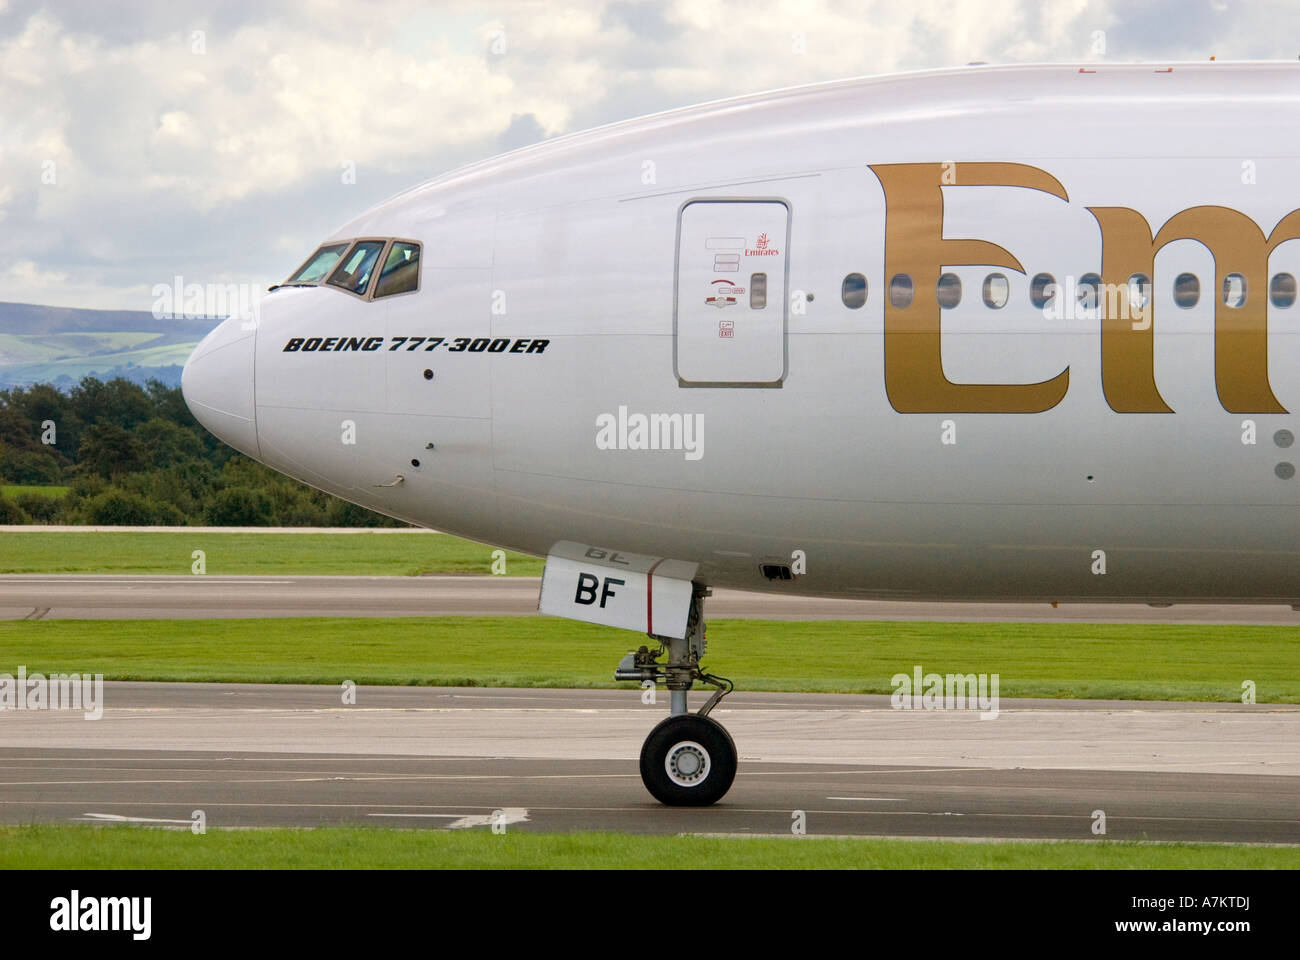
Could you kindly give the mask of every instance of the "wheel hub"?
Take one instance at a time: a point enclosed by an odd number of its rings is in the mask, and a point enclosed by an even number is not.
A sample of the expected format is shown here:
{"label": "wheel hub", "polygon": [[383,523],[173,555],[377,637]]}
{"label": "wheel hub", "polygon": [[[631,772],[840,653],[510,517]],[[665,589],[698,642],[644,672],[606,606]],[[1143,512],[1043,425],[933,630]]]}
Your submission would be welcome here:
{"label": "wheel hub", "polygon": [[669,751],[665,759],[665,768],[668,776],[673,783],[685,787],[693,787],[703,782],[708,776],[711,765],[711,761],[708,751],[696,741],[684,741],[674,745]]}

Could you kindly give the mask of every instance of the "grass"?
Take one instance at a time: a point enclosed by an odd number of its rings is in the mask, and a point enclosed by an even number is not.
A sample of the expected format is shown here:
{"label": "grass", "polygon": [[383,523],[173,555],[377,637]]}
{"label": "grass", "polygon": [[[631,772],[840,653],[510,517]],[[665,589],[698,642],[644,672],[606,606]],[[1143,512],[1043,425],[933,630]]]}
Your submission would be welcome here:
{"label": "grass", "polygon": [[66,495],[69,488],[64,486],[19,485],[8,484],[0,486],[0,495],[11,497],[15,497],[25,494],[35,494],[52,498],[60,498]]}
{"label": "grass", "polygon": [[[720,619],[710,622],[708,668],[735,681],[740,690],[892,693],[891,677],[921,664],[926,672],[999,673],[1001,697],[1239,701],[1244,679],[1255,682],[1258,702],[1300,703],[1300,627],[1179,624],[1029,624],[844,621],[798,622]],[[338,683],[345,679],[368,684],[530,687],[618,687],[611,674],[618,657],[646,639],[635,633],[545,617],[439,617],[174,620],[13,620],[0,622],[0,672],[94,672],[118,680]]]}
{"label": "grass", "polygon": [[1150,844],[1112,841],[998,842],[909,841],[886,838],[795,838],[648,836],[607,833],[542,834],[513,829],[505,834],[354,827],[302,829],[212,830],[198,837],[186,830],[68,825],[0,826],[0,869],[368,869],[372,868],[639,869],[776,869],[1300,869],[1300,849],[1186,844]]}
{"label": "grass", "polygon": [[[368,575],[491,574],[492,547],[444,534],[355,533],[351,534],[206,533],[198,530],[191,532],[156,532],[24,531],[0,532],[0,574],[33,573],[132,574],[191,574],[192,552],[200,549],[205,552],[207,575]],[[543,560],[507,551],[506,573],[515,576],[541,576]]]}

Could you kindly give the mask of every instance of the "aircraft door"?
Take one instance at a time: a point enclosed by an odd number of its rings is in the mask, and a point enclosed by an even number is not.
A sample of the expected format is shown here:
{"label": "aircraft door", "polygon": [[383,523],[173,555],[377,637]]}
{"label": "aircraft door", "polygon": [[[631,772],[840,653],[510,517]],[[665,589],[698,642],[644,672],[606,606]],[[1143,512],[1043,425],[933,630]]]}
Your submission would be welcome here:
{"label": "aircraft door", "polygon": [[675,373],[681,386],[780,387],[786,375],[787,278],[790,214],[788,203],[774,199],[748,200],[689,200],[679,211],[674,308]]}

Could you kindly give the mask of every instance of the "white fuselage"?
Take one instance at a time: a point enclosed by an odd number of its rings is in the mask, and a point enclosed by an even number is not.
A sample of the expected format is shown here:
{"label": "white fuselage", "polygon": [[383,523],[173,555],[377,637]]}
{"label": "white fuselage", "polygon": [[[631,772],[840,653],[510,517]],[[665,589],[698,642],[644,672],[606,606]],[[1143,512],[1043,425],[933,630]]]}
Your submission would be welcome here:
{"label": "white fuselage", "polygon": [[[340,229],[336,238],[405,237],[423,245],[419,291],[372,302],[326,286],[277,288],[264,299],[257,329],[229,321],[200,346],[186,371],[186,393],[201,420],[230,443],[278,470],[354,502],[415,523],[539,555],[566,540],[696,563],[701,584],[841,596],[977,599],[1300,601],[1300,448],[1290,445],[1300,404],[1300,305],[1285,305],[1286,275],[1300,277],[1300,235],[1285,218],[1300,207],[1300,64],[976,68],[818,85],[680,110],[562,138],[456,171],[387,201]],[[1091,311],[1078,302],[1079,279],[1093,273],[1114,291],[1133,273],[1150,273],[1150,309],[1118,302]],[[769,583],[759,567],[804,560],[794,580]],[[1037,274],[1056,281],[1056,299],[1043,308],[1030,302]],[[1195,304],[1175,303],[1175,277],[1197,278]]]}

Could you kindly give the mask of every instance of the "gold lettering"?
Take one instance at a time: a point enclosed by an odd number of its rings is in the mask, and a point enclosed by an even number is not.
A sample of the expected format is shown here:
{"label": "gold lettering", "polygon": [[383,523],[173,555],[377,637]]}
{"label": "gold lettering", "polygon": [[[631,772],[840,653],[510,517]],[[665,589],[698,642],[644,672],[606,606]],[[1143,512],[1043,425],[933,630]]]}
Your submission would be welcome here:
{"label": "gold lettering", "polygon": [[[1272,392],[1268,377],[1267,348],[1268,253],[1286,236],[1283,228],[1292,217],[1284,218],[1267,241],[1257,223],[1238,211],[1218,206],[1199,206],[1178,213],[1164,225],[1153,241],[1156,248],[1178,239],[1194,239],[1208,248],[1215,261],[1215,283],[1212,291],[1215,305],[1215,376],[1219,400],[1224,409],[1233,413],[1287,413]],[[1223,295],[1225,277],[1234,272],[1245,278],[1245,302],[1235,308],[1227,304]]]}
{"label": "gold lettering", "polygon": [[1103,393],[1111,409],[1123,413],[1173,413],[1156,387],[1154,377],[1154,345],[1153,304],[1147,303],[1142,323],[1133,323],[1134,308],[1127,300],[1128,280],[1135,272],[1154,278],[1153,262],[1156,250],[1148,223],[1139,212],[1124,207],[1088,207],[1100,226],[1102,238],[1102,279],[1105,291],[1124,291],[1114,296],[1104,296],[1098,301],[1101,312],[1101,369]]}
{"label": "gold lettering", "polygon": [[[1215,263],[1215,278],[1208,292],[1215,300],[1215,374],[1218,397],[1224,409],[1233,413],[1287,413],[1270,389],[1267,359],[1268,254],[1284,240],[1300,238],[1300,210],[1281,220],[1266,241],[1257,223],[1238,211],[1218,206],[1198,206],[1178,213],[1165,223],[1153,240],[1147,221],[1135,210],[1119,207],[1089,207],[1101,227],[1103,280],[1106,284],[1126,285],[1130,276],[1138,272],[1154,279],[1154,255],[1167,243],[1192,238],[1209,249]],[[1149,314],[1144,324],[1134,324],[1108,300],[1103,309],[1101,340],[1103,393],[1112,409],[1124,413],[1172,413],[1155,386],[1154,375],[1154,327]],[[1223,295],[1224,279],[1233,272],[1245,278],[1245,302],[1235,308],[1226,303]]]}
{"label": "gold lettering", "polygon": [[[908,163],[870,166],[884,188],[886,208],[885,283],[900,273],[911,277],[916,296],[908,307],[896,307],[886,298],[884,318],[884,359],[886,392],[893,408],[902,413],[972,412],[977,413],[1035,413],[1057,406],[1068,389],[1069,367],[1050,380],[1026,384],[960,384],[949,381],[942,368],[940,311],[935,287],[944,266],[989,265],[1025,273],[1019,261],[1000,245],[975,239],[943,239],[943,163]],[[1035,167],[1016,163],[976,162],[957,164],[957,182],[964,186],[1012,186],[1043,191],[1068,201],[1065,190],[1055,178]]]}

